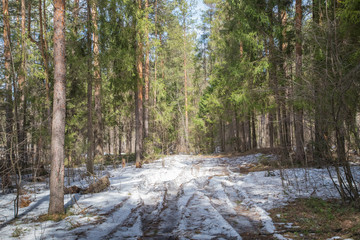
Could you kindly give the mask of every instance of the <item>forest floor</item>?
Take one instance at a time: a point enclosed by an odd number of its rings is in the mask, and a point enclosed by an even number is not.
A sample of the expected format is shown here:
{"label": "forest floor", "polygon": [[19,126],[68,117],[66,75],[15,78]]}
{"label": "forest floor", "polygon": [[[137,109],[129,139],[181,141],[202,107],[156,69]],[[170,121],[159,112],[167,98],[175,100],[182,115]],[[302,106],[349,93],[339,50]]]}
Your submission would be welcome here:
{"label": "forest floor", "polygon": [[[326,169],[298,168],[282,170],[248,171],[262,161],[276,161],[275,155],[257,153],[243,156],[199,156],[175,155],[161,159],[137,169],[133,166],[116,168],[109,166],[104,170],[97,170],[98,177],[109,173],[111,185],[106,191],[94,194],[66,194],[65,199],[66,215],[55,221],[40,217],[48,211],[49,194],[48,181],[40,183],[27,183],[22,186],[25,190],[22,198],[29,200],[29,205],[19,209],[19,219],[13,219],[13,205],[15,193],[0,195],[0,239],[173,239],[304,239],[304,235],[296,224],[296,216],[291,217],[284,212],[297,199],[335,199],[339,197]],[[83,188],[89,185],[92,180],[84,174],[85,168],[67,169],[66,186],[75,185]],[[360,179],[359,166],[353,166],[356,180]],[[331,239],[343,239],[334,232]],[[322,239],[317,236],[315,231],[313,239]]]}

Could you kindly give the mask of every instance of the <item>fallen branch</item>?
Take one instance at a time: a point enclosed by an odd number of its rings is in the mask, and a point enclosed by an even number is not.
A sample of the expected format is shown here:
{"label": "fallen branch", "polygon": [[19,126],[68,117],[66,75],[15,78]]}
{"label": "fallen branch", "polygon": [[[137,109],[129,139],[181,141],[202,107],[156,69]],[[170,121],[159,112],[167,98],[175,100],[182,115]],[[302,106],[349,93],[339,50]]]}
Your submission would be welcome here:
{"label": "fallen branch", "polygon": [[64,187],[64,194],[72,194],[79,193],[83,194],[94,193],[98,193],[103,191],[109,187],[110,185],[109,176],[107,175],[99,179],[98,179],[87,187],[87,188],[84,189],[77,186],[76,185],[68,187]]}
{"label": "fallen branch", "polygon": [[95,182],[89,185],[89,187],[83,191],[84,194],[91,193],[98,193],[103,191],[109,187],[110,185],[109,177],[110,176],[106,175]]}

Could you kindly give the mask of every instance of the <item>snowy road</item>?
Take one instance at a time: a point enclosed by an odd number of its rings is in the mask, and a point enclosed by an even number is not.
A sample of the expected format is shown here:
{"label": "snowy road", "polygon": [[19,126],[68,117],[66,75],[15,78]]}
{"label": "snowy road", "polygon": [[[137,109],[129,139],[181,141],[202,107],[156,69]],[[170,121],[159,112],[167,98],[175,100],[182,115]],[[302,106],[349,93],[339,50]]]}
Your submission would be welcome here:
{"label": "snowy road", "polygon": [[232,171],[232,167],[237,168],[238,163],[229,164],[227,160],[217,159],[211,159],[191,158],[187,156],[178,156],[165,159],[163,168],[161,161],[145,166],[141,169],[126,170],[118,177],[111,178],[111,185],[128,194],[122,198],[122,204],[110,212],[102,214],[107,216],[105,221],[95,227],[91,226],[85,229],[78,229],[79,240],[93,237],[97,239],[120,239],[141,237],[143,239],[173,239],[177,238],[196,239],[241,239],[240,235],[257,235],[261,233],[266,236],[270,233],[264,227],[266,216],[255,209],[250,209],[241,204],[246,193],[234,183],[240,181],[241,175]]}
{"label": "snowy road", "polygon": [[[96,194],[74,195],[66,195],[66,202],[71,203],[70,211],[75,213],[59,222],[39,222],[30,220],[47,212],[49,190],[38,191],[35,201],[29,206],[30,210],[20,209],[28,213],[16,223],[0,228],[0,239],[7,239],[18,230],[21,239],[270,239],[281,236],[276,234],[273,221],[268,215],[267,210],[279,206],[296,197],[304,197],[314,194],[321,197],[329,197],[336,196],[336,192],[332,188],[331,181],[324,169],[312,169],[311,178],[308,171],[300,169],[284,171],[287,180],[281,181],[279,172],[265,172],[241,173],[240,171],[264,156],[259,154],[233,158],[206,158],[181,155],[168,157],[150,164],[143,165],[142,169],[137,169],[132,166],[116,169],[109,171],[111,186],[108,191]],[[9,202],[11,194],[1,199],[2,214],[7,219],[11,218],[11,213],[4,204]],[[80,186],[85,183],[79,182],[74,182]]]}

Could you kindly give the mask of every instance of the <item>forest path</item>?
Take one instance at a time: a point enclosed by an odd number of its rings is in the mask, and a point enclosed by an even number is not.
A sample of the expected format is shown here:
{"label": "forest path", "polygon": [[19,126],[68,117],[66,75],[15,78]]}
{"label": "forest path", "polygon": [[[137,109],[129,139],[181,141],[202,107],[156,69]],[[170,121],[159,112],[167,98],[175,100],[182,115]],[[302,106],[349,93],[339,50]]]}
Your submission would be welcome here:
{"label": "forest path", "polygon": [[[96,239],[227,239],[255,239],[269,239],[269,233],[263,220],[263,210],[248,204],[242,204],[248,194],[239,185],[245,175],[239,173],[240,166],[245,167],[254,160],[244,157],[243,161],[226,158],[205,158],[181,155],[168,157],[164,160],[145,165],[140,169],[131,168],[130,172],[123,168],[119,178],[111,178],[111,186],[117,186],[121,183],[129,186],[122,186],[122,191],[128,191],[128,197],[118,196],[123,202],[102,215],[106,217],[100,223],[81,227],[77,233],[78,239],[93,239],[96,235]],[[105,197],[107,192],[101,194]]]}
{"label": "forest path", "polygon": [[[43,239],[65,239],[69,240],[82,239],[179,239],[273,239],[276,234],[274,224],[266,210],[281,205],[300,192],[296,189],[288,188],[284,190],[282,186],[282,181],[277,171],[270,175],[265,172],[255,172],[247,173],[245,170],[263,158],[274,159],[274,156],[257,154],[230,158],[224,157],[173,155],[146,165],[138,169],[133,166],[128,166],[124,168],[114,168],[110,166],[105,170],[98,172],[100,176],[106,173],[110,175],[110,187],[104,192],[93,194],[65,194],[68,215],[62,221],[37,221],[39,216],[47,213],[49,204],[48,200],[49,192],[47,183],[28,183],[24,188],[28,191],[32,201],[29,207],[20,209],[23,216],[13,224],[9,224],[1,229],[0,240],[10,238],[15,234],[20,236],[22,240]],[[10,219],[13,210],[9,205],[13,200],[15,194],[8,194],[0,197],[0,207],[2,211],[0,215],[0,223]],[[82,167],[77,169],[75,174],[68,178],[70,184],[85,188],[92,180],[88,177],[82,177],[86,170]],[[320,179],[327,179],[322,176],[318,179],[313,182],[326,186]],[[296,174],[296,179],[302,179],[299,170],[294,170]],[[332,181],[327,180],[327,186]],[[309,193],[314,191],[310,188]]]}
{"label": "forest path", "polygon": [[[49,192],[48,183],[27,183],[23,186],[32,202],[29,206],[19,209],[20,218],[8,223],[14,213],[11,205],[16,197],[15,193],[0,195],[0,223],[4,225],[1,230],[0,240],[9,239],[18,235],[22,240],[45,239],[65,239],[69,240],[82,239],[243,239],[287,239],[275,230],[279,216],[273,220],[266,211],[285,205],[297,198],[317,197],[326,199],[339,197],[327,170],[315,168],[311,169],[298,168],[269,171],[247,172],[246,169],[261,161],[277,161],[275,156],[259,154],[233,157],[216,157],[175,155],[164,158],[137,169],[133,166],[118,169],[108,165],[106,170],[97,170],[99,176],[109,173],[111,185],[106,191],[94,194],[66,194],[65,199],[68,214],[62,221],[38,221],[39,216],[47,213],[49,204]],[[94,180],[89,177],[84,177],[85,167],[76,168],[76,174],[68,176],[69,184],[84,188]],[[352,166],[355,179],[360,182],[360,166]]]}

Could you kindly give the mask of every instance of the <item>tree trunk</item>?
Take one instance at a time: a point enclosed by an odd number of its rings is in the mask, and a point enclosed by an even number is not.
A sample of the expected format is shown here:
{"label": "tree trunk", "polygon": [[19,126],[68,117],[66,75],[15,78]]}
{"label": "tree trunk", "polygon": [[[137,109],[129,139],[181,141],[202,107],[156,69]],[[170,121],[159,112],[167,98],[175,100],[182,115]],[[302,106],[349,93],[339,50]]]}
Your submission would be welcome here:
{"label": "tree trunk", "polygon": [[19,120],[18,118],[19,124],[18,138],[19,146],[19,158],[21,162],[21,165],[26,166],[24,165],[28,164],[26,148],[26,134],[25,130],[26,124],[26,101],[25,97],[26,71],[26,25],[25,27],[26,19],[26,15],[25,0],[21,0],[21,62],[20,71],[18,75],[18,91],[20,96],[19,107]]}
{"label": "tree trunk", "polygon": [[220,121],[220,129],[221,145],[221,151],[224,152],[226,151],[226,134],[225,125],[222,119]]}
{"label": "tree trunk", "polygon": [[188,104],[187,85],[187,65],[186,46],[186,19],[184,16],[183,26],[184,34],[183,32],[184,39],[184,43],[183,41],[184,47],[183,53],[184,67],[184,89],[185,107],[185,138],[186,150],[188,153],[189,149],[189,131],[188,112]]}
{"label": "tree trunk", "polygon": [[236,141],[237,151],[240,152],[241,152],[241,144],[240,129],[239,117],[236,110],[235,111],[235,116],[236,132]]}
{"label": "tree trunk", "polygon": [[[274,37],[270,36],[269,41],[269,59],[270,63],[269,72],[269,84],[273,92],[275,100],[276,105],[276,109],[269,111],[274,111],[269,114],[269,124],[270,144],[270,148],[274,147],[274,137],[278,136],[280,137],[280,141],[282,144],[282,132],[281,111],[281,107],[278,82],[277,71],[276,66],[277,66],[275,54],[275,50]],[[278,128],[279,134],[276,134],[274,127],[274,123],[277,115],[278,123]]]}
{"label": "tree trunk", "polygon": [[[155,57],[154,64],[154,73],[153,88],[152,86],[154,93],[153,100],[154,104],[154,108],[156,108],[157,98],[156,84],[157,78],[157,54],[156,49],[155,47],[154,54],[154,59]],[[154,4],[155,18],[155,40],[159,39],[158,38],[157,27],[157,14],[158,16],[157,9],[157,0],[155,0]]]}
{"label": "tree trunk", "polygon": [[251,150],[252,148],[252,141],[251,143],[252,138],[251,135],[252,137],[251,132],[251,119],[250,112],[249,110],[246,122],[247,130],[247,150]]}
{"label": "tree trunk", "polygon": [[[150,82],[149,84],[150,68],[150,63],[149,52],[150,48],[149,35],[149,30],[147,26],[146,26],[145,30],[146,46],[145,69],[145,74],[144,78],[145,82],[145,87],[144,106],[144,138],[148,138],[147,137],[149,133],[149,88]],[[145,0],[145,11],[149,10],[148,9],[148,4],[149,6],[148,0]],[[147,21],[149,19],[149,15],[147,12],[146,17]]]}
{"label": "tree trunk", "polygon": [[243,121],[241,121],[242,137],[242,146],[243,152],[247,151],[247,144],[246,135],[246,131],[245,122]]}
{"label": "tree trunk", "polygon": [[[49,134],[51,130],[51,108],[50,93],[49,66],[47,42],[45,41],[44,34],[44,22],[46,21],[45,8],[43,13],[42,13],[41,0],[39,0],[39,10],[40,30],[40,40],[39,47],[44,65],[45,84],[46,92],[46,106],[49,123],[48,126]],[[44,13],[44,18],[43,20],[43,15]],[[44,4],[45,4],[45,0],[44,0]],[[30,15],[29,18],[31,17]],[[30,22],[29,25],[30,27]],[[46,32],[46,27],[45,30]]]}
{"label": "tree trunk", "polygon": [[66,102],[66,81],[65,42],[65,0],[54,0],[54,78],[55,82],[54,89],[53,114],[52,126],[51,149],[51,158],[50,191],[49,214],[64,213],[64,164],[65,124]]}
{"label": "tree trunk", "polygon": [[[314,83],[314,90],[315,122],[314,121],[315,128],[315,138],[314,149],[313,154],[314,152],[313,158],[317,161],[321,162],[325,160],[328,150],[327,149],[327,143],[325,137],[327,135],[326,130],[326,125],[323,120],[326,119],[326,114],[322,107],[324,103],[322,103],[321,98],[323,90],[322,89],[322,85],[320,81],[315,76]],[[313,18],[314,28],[318,28],[320,23],[319,7],[320,1],[318,0],[313,0]],[[313,66],[318,66],[318,58],[320,54],[319,48],[316,47],[314,54]]]}
{"label": "tree trunk", "polygon": [[[138,75],[137,80],[137,84],[135,92],[136,106],[135,105],[136,110],[135,115],[136,129],[135,127],[136,133],[135,145],[136,159],[136,167],[139,168],[141,167],[142,150],[143,136],[143,82],[142,84],[143,78],[143,69],[142,62],[143,52],[142,37],[141,30],[137,29],[138,38],[137,49],[137,69]],[[138,0],[138,6],[140,12],[141,10],[141,0]]]}
{"label": "tree trunk", "polygon": [[287,54],[286,30],[287,18],[287,13],[285,10],[281,10],[280,18],[282,30],[282,37],[280,43],[280,50],[282,54],[281,61],[280,65],[283,73],[283,83],[279,86],[283,86],[279,94],[281,98],[279,101],[280,104],[279,109],[280,113],[279,114],[279,118],[281,122],[281,128],[282,126],[281,134],[281,138],[282,152],[284,157],[288,157],[288,148],[290,144],[290,139],[289,122],[287,117],[286,98],[286,89],[288,85],[288,72],[287,65],[285,61]]}
{"label": "tree trunk", "polygon": [[119,125],[118,134],[118,152],[120,158],[122,155],[122,138],[124,130],[124,126],[120,123]]}
{"label": "tree trunk", "polygon": [[256,122],[255,124],[256,119],[254,111],[252,113],[252,117],[251,115],[252,119],[252,146],[255,150],[257,147],[256,131]]}
{"label": "tree trunk", "polygon": [[[302,65],[302,48],[301,44],[302,44],[301,38],[302,18],[302,0],[296,0],[296,14],[295,18],[296,18],[295,24],[296,36],[296,44],[295,48],[296,54],[296,78],[299,83],[297,84],[301,86],[302,69],[301,71]],[[305,160],[304,143],[303,120],[303,111],[301,107],[298,107],[295,111],[294,115],[295,127],[296,150],[295,154],[297,161],[302,162]]]}
{"label": "tree trunk", "polygon": [[97,12],[96,1],[92,1],[92,5],[91,12],[92,18],[93,40],[93,55],[94,89],[95,117],[94,135],[95,141],[95,158],[99,158],[100,161],[102,161],[104,152],[103,145],[103,130],[102,109],[101,102],[102,94],[101,96],[102,86],[102,81],[100,72],[99,55],[99,40],[97,20]]}
{"label": "tree trunk", "polygon": [[87,138],[88,142],[87,151],[87,162],[86,164],[88,173],[93,174],[94,172],[94,138],[93,133],[94,135],[93,124],[93,111],[92,98],[93,100],[92,93],[92,70],[91,37],[91,9],[90,0],[87,0],[87,46],[88,50],[87,69],[88,73],[87,74],[87,110],[88,108],[87,117]]}
{"label": "tree trunk", "polygon": [[[5,128],[6,136],[6,161],[5,168],[10,168],[11,164],[11,160],[13,152],[11,138],[12,140],[13,112],[12,94],[11,75],[12,70],[11,65],[11,56],[10,33],[9,11],[8,6],[8,0],[3,0],[3,12],[4,32],[3,36],[4,42],[4,56],[5,64],[4,62],[5,72],[5,78],[6,100],[5,106],[6,116],[6,124]],[[5,171],[2,181],[3,189],[11,184],[10,174],[9,169],[0,169]]]}
{"label": "tree trunk", "polygon": [[268,115],[268,122],[269,136],[269,140],[270,148],[274,148],[274,133],[273,118],[273,114],[270,112]]}

